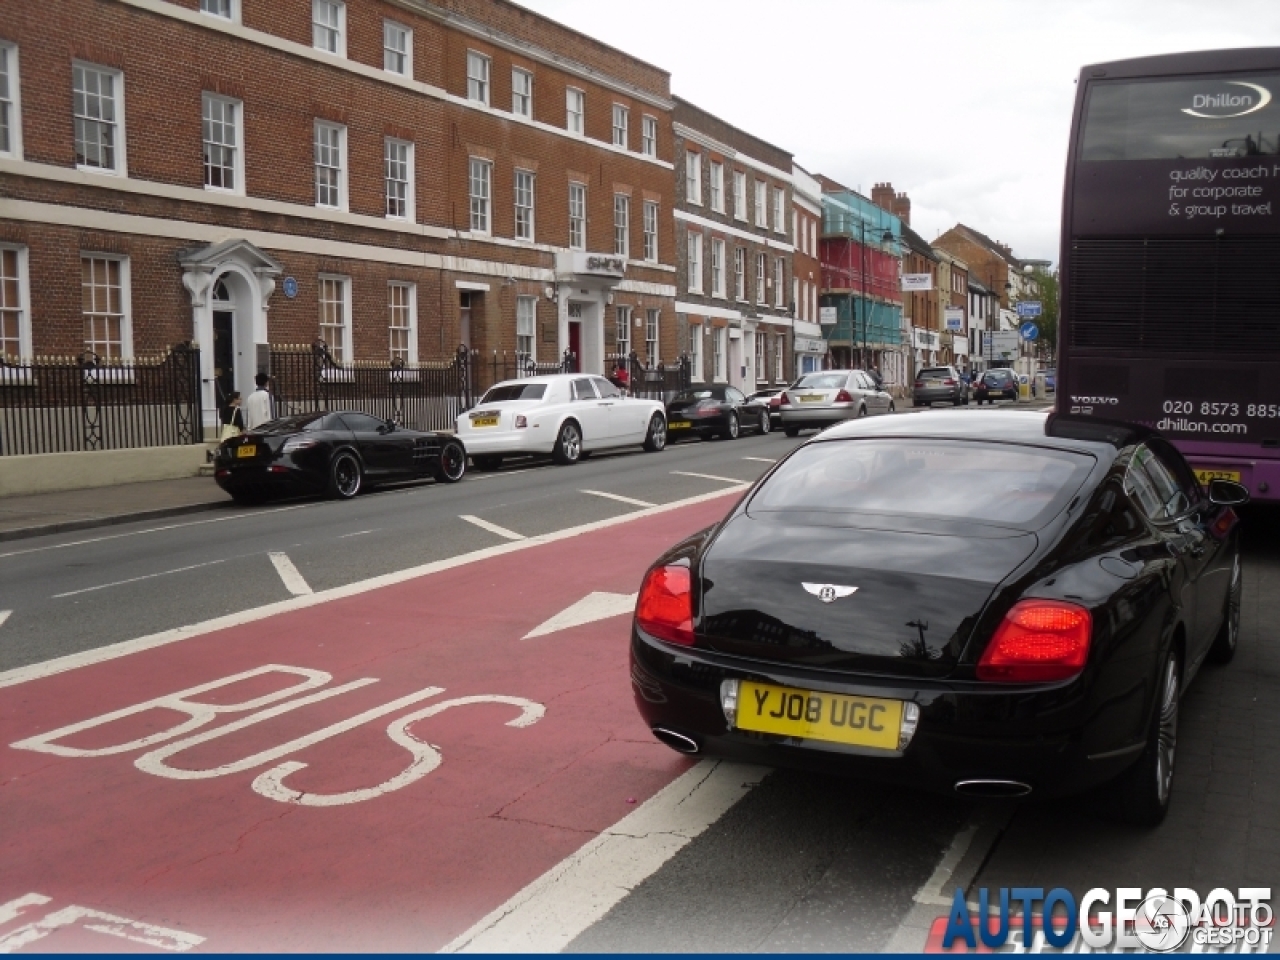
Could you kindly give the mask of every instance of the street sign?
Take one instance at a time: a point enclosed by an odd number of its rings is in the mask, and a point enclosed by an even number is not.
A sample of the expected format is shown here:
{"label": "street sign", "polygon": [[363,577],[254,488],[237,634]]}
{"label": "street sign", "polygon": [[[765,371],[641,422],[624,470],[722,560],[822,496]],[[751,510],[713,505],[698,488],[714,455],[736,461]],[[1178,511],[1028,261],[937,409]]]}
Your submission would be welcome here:
{"label": "street sign", "polygon": [[285,296],[290,299],[295,298],[298,292],[298,283],[294,277],[290,276],[284,278],[282,286]]}
{"label": "street sign", "polygon": [[1024,318],[1030,318],[1042,315],[1042,303],[1039,301],[1021,301],[1016,304],[1016,311],[1019,317]]}
{"label": "street sign", "polygon": [[1008,360],[1019,355],[1019,333],[1015,331],[1001,331],[988,333],[988,355],[990,359],[1001,359]]}
{"label": "street sign", "polygon": [[957,332],[963,330],[964,324],[964,309],[960,307],[953,307],[949,306],[944,308],[945,326],[948,331]]}
{"label": "street sign", "polygon": [[1019,332],[1023,340],[1030,342],[1036,340],[1039,335],[1039,329],[1037,325],[1031,321],[1027,321],[1020,326]]}
{"label": "street sign", "polygon": [[929,291],[933,289],[932,284],[932,275],[927,273],[922,274],[902,274],[901,279],[901,289],[904,291]]}
{"label": "street sign", "polygon": [[819,323],[823,325],[837,324],[838,320],[837,308],[833,306],[821,306],[819,309]]}

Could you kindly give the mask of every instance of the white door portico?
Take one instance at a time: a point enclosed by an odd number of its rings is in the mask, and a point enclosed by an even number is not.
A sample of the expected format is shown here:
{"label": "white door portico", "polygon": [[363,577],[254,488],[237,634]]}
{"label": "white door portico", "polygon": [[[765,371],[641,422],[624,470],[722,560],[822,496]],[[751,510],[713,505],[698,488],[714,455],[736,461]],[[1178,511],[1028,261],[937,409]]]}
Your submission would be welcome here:
{"label": "white door portico", "polygon": [[186,250],[179,253],[179,262],[184,271],[182,281],[191,298],[193,317],[193,338],[201,347],[201,370],[203,423],[206,436],[216,435],[218,424],[218,399],[215,388],[214,312],[230,313],[232,318],[230,326],[234,389],[245,395],[252,391],[259,364],[259,346],[265,350],[268,340],[267,310],[283,265],[244,239],[229,239],[205,247]]}
{"label": "white door portico", "polygon": [[625,278],[626,258],[616,255],[578,251],[561,251],[556,253],[556,269],[558,316],[558,351],[561,356],[570,348],[570,303],[574,305],[574,321],[580,323],[580,345],[579,369],[583,372],[605,374],[605,323],[614,321],[609,309],[613,301],[613,291]]}

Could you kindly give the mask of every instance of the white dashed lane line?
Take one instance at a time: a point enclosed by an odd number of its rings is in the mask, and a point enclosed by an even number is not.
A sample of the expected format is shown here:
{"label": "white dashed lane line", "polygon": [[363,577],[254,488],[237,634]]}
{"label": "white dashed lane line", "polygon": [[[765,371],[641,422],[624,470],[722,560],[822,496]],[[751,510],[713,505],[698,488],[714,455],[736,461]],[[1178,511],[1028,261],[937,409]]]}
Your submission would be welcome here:
{"label": "white dashed lane line", "polygon": [[694,472],[678,471],[670,471],[675,475],[691,477],[716,481],[734,484],[747,485],[753,481],[745,481],[741,479],[715,475]]}
{"label": "white dashed lane line", "polygon": [[290,593],[296,596],[303,596],[313,594],[312,589],[286,554],[282,552],[270,552],[269,556],[285,587]]}
{"label": "white dashed lane line", "polygon": [[743,456],[742,460],[754,461],[768,463],[777,463],[777,458],[769,458],[749,456]]}
{"label": "white dashed lane line", "polygon": [[12,610],[0,610],[0,625],[3,625],[12,614]]}
{"label": "white dashed lane line", "polygon": [[459,515],[461,519],[497,535],[513,541],[528,539],[523,535],[515,532],[511,530],[482,519],[472,515]]}
{"label": "white dashed lane line", "polygon": [[142,581],[201,568],[226,562],[225,559],[191,565],[151,574],[144,575],[54,595],[53,599],[64,598],[114,587]]}
{"label": "white dashed lane line", "polygon": [[649,508],[657,505],[651,502],[604,491],[585,489],[578,491],[584,494],[610,499],[619,502],[639,507]]}

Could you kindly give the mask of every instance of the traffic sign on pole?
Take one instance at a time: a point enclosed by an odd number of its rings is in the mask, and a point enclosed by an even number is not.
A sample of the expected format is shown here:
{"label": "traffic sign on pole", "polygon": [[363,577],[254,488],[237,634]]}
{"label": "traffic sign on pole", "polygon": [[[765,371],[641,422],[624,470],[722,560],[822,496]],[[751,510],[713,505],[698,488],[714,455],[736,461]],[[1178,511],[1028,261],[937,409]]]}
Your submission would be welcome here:
{"label": "traffic sign on pole", "polygon": [[1038,301],[1021,301],[1016,304],[1016,311],[1019,317],[1028,318],[1040,316],[1042,312],[1042,302]]}
{"label": "traffic sign on pole", "polygon": [[1022,339],[1029,342],[1034,341],[1039,337],[1039,328],[1035,323],[1028,321],[1020,325],[1019,332]]}

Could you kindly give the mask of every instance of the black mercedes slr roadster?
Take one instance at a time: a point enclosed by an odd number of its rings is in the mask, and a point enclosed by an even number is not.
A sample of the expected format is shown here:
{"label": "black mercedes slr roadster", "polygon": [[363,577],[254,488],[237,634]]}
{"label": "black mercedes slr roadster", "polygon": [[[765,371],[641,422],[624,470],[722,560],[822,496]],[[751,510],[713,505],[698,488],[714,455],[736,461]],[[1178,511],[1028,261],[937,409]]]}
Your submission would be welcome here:
{"label": "black mercedes slr roadster", "polygon": [[647,573],[637,602],[631,645],[633,686],[640,712],[658,739],[683,752],[890,779],[976,796],[1066,795],[1109,784],[1115,808],[1131,823],[1154,824],[1165,817],[1173,781],[1179,698],[1205,661],[1230,661],[1238,640],[1242,582],[1237,507],[1249,499],[1245,487],[1221,480],[1202,491],[1183,457],[1154,431],[1129,425],[1016,411],[931,413],[851,422],[824,432],[773,467],[721,522],[670,549]]}
{"label": "black mercedes slr roadster", "polygon": [[462,442],[448,433],[414,431],[357,411],[311,413],[285,417],[266,423],[240,436],[224,441],[215,451],[215,482],[239,503],[257,502],[275,494],[323,494],[340,499],[349,499],[364,489],[380,483],[432,478],[442,482],[456,482],[464,476],[467,454]]}

